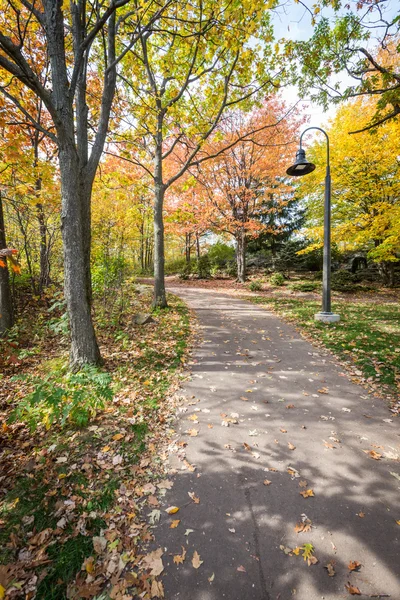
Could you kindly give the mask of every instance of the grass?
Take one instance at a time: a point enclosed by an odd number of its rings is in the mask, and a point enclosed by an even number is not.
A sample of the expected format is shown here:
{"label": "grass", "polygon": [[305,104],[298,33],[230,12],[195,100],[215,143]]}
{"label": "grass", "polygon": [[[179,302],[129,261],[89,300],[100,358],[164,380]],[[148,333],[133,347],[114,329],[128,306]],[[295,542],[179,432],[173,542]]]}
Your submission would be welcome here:
{"label": "grass", "polygon": [[[109,314],[99,311],[97,315],[97,330],[107,371],[112,375],[114,398],[84,427],[54,425],[48,430],[40,422],[32,435],[24,423],[9,423],[8,415],[30,390],[24,378],[14,378],[14,374],[43,377],[53,373],[56,379],[65,367],[67,348],[66,342],[61,356],[54,339],[58,336],[49,332],[42,317],[34,347],[30,338],[20,334],[16,341],[22,354],[25,346],[32,350],[20,364],[5,363],[0,390],[0,423],[5,439],[5,451],[0,457],[0,465],[7,474],[0,491],[0,564],[12,566],[11,574],[5,581],[0,579],[0,595],[17,581],[24,595],[30,577],[38,576],[35,600],[66,600],[87,573],[81,570],[85,560],[94,554],[92,538],[109,529],[123,539],[131,539],[130,529],[136,522],[145,537],[147,531],[141,522],[140,507],[146,499],[140,491],[142,485],[157,478],[160,461],[157,451],[157,440],[163,436],[163,426],[171,409],[166,399],[170,390],[178,381],[186,353],[191,329],[188,309],[179,299],[171,297],[169,309],[154,312],[155,323],[139,327],[132,326],[132,314],[149,310],[151,294],[127,295],[124,314]],[[96,575],[101,578],[107,570],[96,554]],[[28,548],[32,555],[27,562],[19,561],[19,551]],[[31,544],[31,540],[45,530],[51,530],[39,544]],[[129,488],[130,492],[121,505],[120,486]],[[29,331],[28,323],[20,322],[19,332]],[[113,464],[114,457],[122,457],[124,462]],[[72,502],[72,511],[64,510]],[[65,515],[67,520],[60,526],[60,521]],[[12,354],[12,348],[3,357]],[[131,516],[122,518],[125,513]]]}
{"label": "grass", "polygon": [[399,394],[400,374],[400,306],[396,303],[339,301],[334,303],[334,312],[339,313],[341,318],[339,323],[327,325],[314,321],[314,314],[320,311],[320,302],[305,299],[289,298],[253,297],[248,300],[258,304],[266,304],[298,327],[313,340],[321,343],[343,360],[349,361],[354,368],[361,373],[360,377],[368,383],[376,385],[383,392],[395,396]]}

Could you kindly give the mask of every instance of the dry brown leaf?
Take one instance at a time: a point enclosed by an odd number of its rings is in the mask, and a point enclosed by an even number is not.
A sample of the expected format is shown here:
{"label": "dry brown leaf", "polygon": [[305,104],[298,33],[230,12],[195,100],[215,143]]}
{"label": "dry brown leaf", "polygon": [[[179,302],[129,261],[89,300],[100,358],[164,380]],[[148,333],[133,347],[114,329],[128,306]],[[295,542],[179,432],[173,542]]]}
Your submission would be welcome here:
{"label": "dry brown leaf", "polygon": [[155,580],[152,582],[151,589],[151,598],[164,598],[164,593],[163,584],[160,582]]}
{"label": "dry brown leaf", "polygon": [[209,429],[212,429],[213,428],[213,424],[209,423],[208,426]]}
{"label": "dry brown leaf", "polygon": [[174,555],[173,560],[174,563],[177,564],[183,564],[187,552],[183,545],[182,548],[182,554],[180,555]]}
{"label": "dry brown leaf", "polygon": [[304,519],[306,520],[297,523],[294,529],[296,533],[305,533],[311,531],[312,520],[308,519]]}
{"label": "dry brown leaf", "polygon": [[288,448],[293,451],[294,450],[296,449],[296,445],[295,447],[292,443],[288,442]]}
{"label": "dry brown leaf", "polygon": [[251,446],[248,444],[244,442],[243,445],[244,449],[249,452],[251,452]]}
{"label": "dry brown leaf", "polygon": [[360,570],[360,569],[362,565],[357,561],[350,561],[348,565],[348,568],[350,572],[352,571],[356,571]]}
{"label": "dry brown leaf", "polygon": [[263,482],[264,485],[269,486],[272,482],[269,480],[265,479]]}
{"label": "dry brown leaf", "polygon": [[204,561],[201,560],[199,555],[197,551],[194,551],[194,553],[192,559],[192,564],[194,568],[198,569]]}
{"label": "dry brown leaf", "polygon": [[199,504],[200,502],[200,498],[197,497],[194,492],[188,492],[189,497],[192,499],[195,504]]}
{"label": "dry brown leaf", "polygon": [[314,493],[312,489],[308,489],[308,490],[300,492],[300,496],[301,494],[304,498],[313,497],[314,497]]}
{"label": "dry brown leaf", "polygon": [[241,564],[238,568],[237,566],[237,571],[242,572],[246,572],[246,570]]}
{"label": "dry brown leaf", "polygon": [[352,595],[361,595],[361,592],[358,587],[354,586],[349,581],[345,586],[346,590]]}
{"label": "dry brown leaf", "polygon": [[194,437],[198,435],[199,431],[196,429],[190,429],[185,432],[186,433],[192,437]]}
{"label": "dry brown leaf", "polygon": [[188,415],[188,420],[196,422],[198,422],[198,415],[194,414],[193,414],[189,416]]}
{"label": "dry brown leaf", "polygon": [[334,559],[326,564],[324,568],[326,568],[328,572],[328,575],[331,577],[335,576],[336,572],[334,568],[335,564],[335,563]]}
{"label": "dry brown leaf", "polygon": [[180,521],[178,518],[177,520],[173,520],[170,525],[170,528],[177,528],[180,522]]}
{"label": "dry brown leaf", "polygon": [[365,513],[362,511],[361,511],[356,515],[359,516],[360,518],[364,518],[365,517]]}
{"label": "dry brown leaf", "polygon": [[318,392],[324,394],[328,394],[329,390],[327,387],[322,387],[324,388],[318,389]]}
{"label": "dry brown leaf", "polygon": [[286,404],[286,409],[291,409],[295,408],[295,405],[293,404],[288,404],[287,406]]}
{"label": "dry brown leaf", "polygon": [[243,396],[239,398],[243,401],[248,401],[248,398]]}
{"label": "dry brown leaf", "polygon": [[364,450],[363,452],[365,453],[373,459],[376,460],[380,460],[382,456],[383,455],[373,450]]}
{"label": "dry brown leaf", "polygon": [[287,430],[283,428],[280,428],[280,431],[283,433],[287,433]]}
{"label": "dry brown leaf", "polygon": [[164,570],[164,566],[162,560],[163,551],[162,548],[158,548],[158,549],[144,556],[142,560],[145,568],[150,570],[150,574],[156,578]]}
{"label": "dry brown leaf", "polygon": [[300,480],[299,485],[301,487],[307,487],[307,481],[305,480]]}

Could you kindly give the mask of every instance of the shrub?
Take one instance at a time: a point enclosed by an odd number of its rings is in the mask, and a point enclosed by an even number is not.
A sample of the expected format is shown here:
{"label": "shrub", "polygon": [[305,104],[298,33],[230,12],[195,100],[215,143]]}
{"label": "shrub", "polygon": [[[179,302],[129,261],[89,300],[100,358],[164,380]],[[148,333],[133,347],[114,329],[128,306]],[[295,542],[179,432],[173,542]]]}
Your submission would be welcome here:
{"label": "shrub", "polygon": [[227,262],[227,263],[224,270],[225,274],[229,277],[236,277],[237,275],[237,264],[235,260],[231,260]]}
{"label": "shrub", "polygon": [[179,278],[183,280],[187,280],[192,272],[192,264],[185,261],[183,265],[180,269],[179,274]]}
{"label": "shrub", "polygon": [[340,270],[331,274],[331,289],[337,291],[345,292],[349,292],[356,291],[358,288],[357,284],[360,280],[359,276],[348,271],[344,270]]}
{"label": "shrub", "polygon": [[182,257],[177,259],[166,261],[165,266],[165,274],[168,275],[173,275],[180,274],[184,269],[187,262],[185,258],[186,257]]}
{"label": "shrub", "polygon": [[295,291],[310,292],[314,291],[320,288],[320,284],[316,282],[304,282],[300,283],[295,283],[290,286],[291,289]]}
{"label": "shrub", "polygon": [[235,254],[235,250],[232,246],[228,246],[228,245],[221,242],[217,242],[208,249],[207,255],[212,266],[223,267],[226,263],[234,258]]}
{"label": "shrub", "polygon": [[196,272],[199,279],[207,279],[211,277],[211,267],[209,259],[207,255],[204,255],[197,259],[196,264]]}
{"label": "shrub", "polygon": [[259,280],[254,280],[249,283],[249,289],[254,292],[263,290],[262,289],[262,282]]}
{"label": "shrub", "polygon": [[270,277],[270,281],[272,285],[277,286],[283,286],[285,282],[285,279],[282,273],[275,273]]}
{"label": "shrub", "polygon": [[25,382],[35,385],[35,389],[21,401],[11,415],[11,422],[18,420],[25,421],[31,430],[36,430],[39,424],[44,424],[48,430],[55,423],[63,427],[68,423],[80,427],[87,425],[88,421],[104,408],[107,401],[111,401],[113,394],[111,386],[112,379],[110,375],[93,366],[85,365],[78,373],[62,372],[56,378],[53,373],[43,378],[32,378]]}

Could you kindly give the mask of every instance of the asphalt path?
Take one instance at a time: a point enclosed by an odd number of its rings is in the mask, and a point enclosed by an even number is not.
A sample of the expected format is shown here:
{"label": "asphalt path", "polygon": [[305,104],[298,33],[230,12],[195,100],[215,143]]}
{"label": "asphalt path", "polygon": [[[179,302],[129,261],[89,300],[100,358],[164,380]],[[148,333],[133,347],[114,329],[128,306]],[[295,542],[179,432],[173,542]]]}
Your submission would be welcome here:
{"label": "asphalt path", "polygon": [[[191,379],[186,383],[175,429],[177,434],[170,458],[172,486],[163,500],[162,519],[154,530],[156,545],[163,549],[165,600],[334,600],[359,596],[350,594],[358,589],[364,597],[389,597],[400,600],[400,442],[399,421],[392,417],[384,401],[371,396],[361,387],[352,383],[331,355],[302,339],[295,329],[264,309],[222,293],[180,287],[171,291],[182,297],[197,314],[202,339],[193,355]],[[171,506],[179,507],[178,513],[169,515],[163,510]]]}

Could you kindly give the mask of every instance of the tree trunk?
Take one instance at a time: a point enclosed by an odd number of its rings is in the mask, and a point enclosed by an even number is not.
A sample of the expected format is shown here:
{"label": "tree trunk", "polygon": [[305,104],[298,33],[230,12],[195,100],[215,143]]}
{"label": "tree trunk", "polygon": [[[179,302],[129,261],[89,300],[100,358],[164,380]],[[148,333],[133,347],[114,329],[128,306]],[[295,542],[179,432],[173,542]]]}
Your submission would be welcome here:
{"label": "tree trunk", "polygon": [[[91,316],[91,287],[88,278],[88,261],[90,267],[90,247],[84,237],[87,232],[87,225],[83,221],[87,212],[87,205],[90,201],[90,190],[80,183],[81,174],[78,157],[74,147],[61,148],[59,153],[62,195],[61,225],[63,241],[64,261],[64,289],[68,312],[71,331],[71,347],[70,360],[73,368],[79,368],[83,363],[99,364],[101,360]],[[83,189],[89,194],[89,198],[81,198]]]}
{"label": "tree trunk", "polygon": [[39,288],[39,292],[42,293],[44,289],[50,285],[50,249],[47,238],[47,230],[43,208],[43,205],[40,203],[36,205],[37,217],[39,223],[40,243],[40,267]]}
{"label": "tree trunk", "polygon": [[[14,325],[14,316],[11,291],[9,278],[9,274],[6,259],[4,258],[5,267],[0,266],[0,337],[3,337],[7,330],[8,330]],[[4,218],[2,198],[0,192],[0,250],[7,248],[6,242]]]}
{"label": "tree trunk", "polygon": [[163,114],[159,113],[158,117],[156,147],[154,163],[155,204],[154,205],[154,288],[153,307],[166,308],[167,304],[165,288],[165,273],[164,266],[165,262],[164,241],[163,207],[165,192],[165,186],[163,182],[162,142],[162,134]]}
{"label": "tree trunk", "polygon": [[164,252],[164,235],[163,212],[163,203],[165,191],[163,184],[156,184],[155,189],[154,223],[154,288],[153,307],[167,308],[167,305],[165,287],[165,276],[164,265],[165,261]]}
{"label": "tree trunk", "polygon": [[186,263],[190,263],[191,257],[191,235],[190,233],[186,233],[185,238],[185,257]]}
{"label": "tree trunk", "polygon": [[390,287],[394,287],[394,263],[390,261],[383,261],[378,264],[378,269],[380,274],[382,278],[383,285]]}
{"label": "tree trunk", "polygon": [[246,261],[245,257],[246,249],[246,235],[244,230],[240,229],[236,234],[237,250],[236,249],[237,257],[237,279],[239,283],[244,283],[246,279]]}
{"label": "tree trunk", "polygon": [[201,254],[200,249],[200,240],[199,235],[196,231],[196,243],[197,259],[200,259]]}

